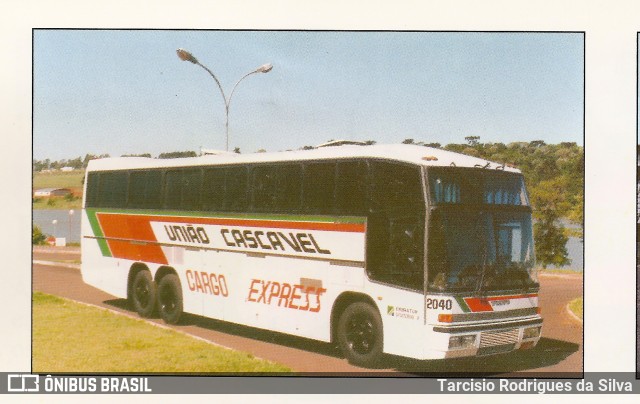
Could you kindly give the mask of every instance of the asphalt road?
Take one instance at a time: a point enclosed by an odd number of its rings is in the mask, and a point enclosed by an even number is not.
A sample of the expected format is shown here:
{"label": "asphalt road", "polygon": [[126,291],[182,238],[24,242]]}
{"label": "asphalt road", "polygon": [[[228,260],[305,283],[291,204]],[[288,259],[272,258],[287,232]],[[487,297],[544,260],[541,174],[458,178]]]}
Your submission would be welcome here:
{"label": "asphalt road", "polygon": [[[378,370],[365,369],[350,365],[332,345],[325,343],[189,315],[182,324],[170,327],[232,349],[250,353],[254,356],[283,364],[300,373],[333,374],[365,376],[373,372],[381,376],[387,373],[394,376],[407,375],[452,375],[462,373],[471,376],[475,374],[516,375],[520,377],[564,377],[579,376],[583,367],[583,324],[571,316],[566,308],[568,302],[582,295],[582,277],[578,275],[540,276],[540,301],[544,320],[543,337],[534,349],[487,357],[448,360],[420,361],[388,355]],[[136,317],[137,315],[126,302],[85,284],[81,278],[80,272],[73,264],[45,265],[38,262],[53,261],[79,261],[77,250],[36,249],[33,256],[33,290],[103,307]],[[160,319],[150,319],[155,323],[164,324]]]}

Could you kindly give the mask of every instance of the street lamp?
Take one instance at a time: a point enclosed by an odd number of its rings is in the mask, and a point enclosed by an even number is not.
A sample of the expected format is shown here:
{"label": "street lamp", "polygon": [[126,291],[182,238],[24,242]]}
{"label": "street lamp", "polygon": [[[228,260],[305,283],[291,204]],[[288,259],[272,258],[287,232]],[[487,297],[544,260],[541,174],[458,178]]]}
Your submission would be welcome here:
{"label": "street lamp", "polygon": [[52,219],[53,229],[53,236],[55,239],[56,235],[56,226],[58,222],[55,218],[53,221]]}
{"label": "street lamp", "polygon": [[74,210],[72,209],[70,209],[68,213],[68,235],[69,241],[71,238],[72,231],[71,228],[71,221],[72,217],[74,214]]}
{"label": "street lamp", "polygon": [[234,92],[239,83],[247,77],[253,74],[260,73],[267,73],[271,71],[273,67],[269,62],[246,74],[236,82],[232,90],[228,99],[226,97],[223,89],[218,79],[212,71],[201,63],[189,52],[181,48],[176,51],[179,58],[183,61],[188,61],[201,67],[211,75],[219,88],[225,104],[225,115],[226,145],[226,150],[229,151],[229,107]]}

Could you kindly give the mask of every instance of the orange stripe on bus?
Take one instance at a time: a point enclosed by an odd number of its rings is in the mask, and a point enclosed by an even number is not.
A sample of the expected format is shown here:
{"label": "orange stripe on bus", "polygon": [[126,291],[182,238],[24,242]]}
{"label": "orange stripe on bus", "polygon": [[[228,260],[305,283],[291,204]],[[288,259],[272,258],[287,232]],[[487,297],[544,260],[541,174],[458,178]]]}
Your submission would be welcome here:
{"label": "orange stripe on bus", "polygon": [[97,216],[113,257],[119,258],[163,264],[168,264],[167,260],[160,246],[152,244],[135,244],[129,241],[119,240],[112,239],[121,239],[152,242],[157,242],[156,238],[151,228],[149,221],[142,217],[129,215],[109,215],[97,213]]}
{"label": "orange stripe on bus", "polygon": [[270,228],[311,230],[364,233],[365,229],[365,223],[337,223],[315,222],[303,222],[268,220],[237,219],[196,217],[172,216],[134,215],[109,213],[98,213],[98,215],[106,220],[122,221],[125,218],[137,218],[136,220],[144,221],[148,222],[152,221],[159,222],[178,222],[188,224],[196,224],[219,225]]}

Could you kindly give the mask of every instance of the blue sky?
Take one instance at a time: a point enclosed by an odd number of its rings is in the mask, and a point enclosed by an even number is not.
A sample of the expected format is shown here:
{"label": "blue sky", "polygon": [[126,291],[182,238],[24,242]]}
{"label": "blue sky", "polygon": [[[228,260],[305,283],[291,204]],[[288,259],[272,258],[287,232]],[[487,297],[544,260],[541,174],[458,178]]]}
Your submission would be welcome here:
{"label": "blue sky", "polygon": [[428,142],[463,143],[466,136],[480,136],[481,142],[503,142],[543,140],[548,143],[573,142],[583,145],[584,35],[571,33],[329,32],[293,31],[42,30],[34,30],[33,158],[58,160],[93,154],[151,153],[154,157],[163,152],[225,147],[224,101],[213,79],[200,67],[178,59],[175,49],[186,48],[217,75],[227,96],[238,79],[266,62],[274,64],[270,73],[253,75],[240,82],[230,105],[230,148],[239,147],[243,152],[287,150],[322,143],[330,139],[374,140],[379,143],[398,143],[407,138]]}

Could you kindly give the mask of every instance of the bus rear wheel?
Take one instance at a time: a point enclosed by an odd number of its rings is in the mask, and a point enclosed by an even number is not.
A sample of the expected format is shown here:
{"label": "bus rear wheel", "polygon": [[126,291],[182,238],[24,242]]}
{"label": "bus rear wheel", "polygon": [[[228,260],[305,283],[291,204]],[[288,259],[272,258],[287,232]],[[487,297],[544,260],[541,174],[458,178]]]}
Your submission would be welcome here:
{"label": "bus rear wheel", "polygon": [[363,367],[375,367],[381,358],[383,349],[383,344],[382,321],[377,310],[369,304],[362,302],[357,302],[348,306],[339,318],[337,334],[339,347],[346,358],[352,364]]}
{"label": "bus rear wheel", "polygon": [[137,273],[134,279],[132,287],[132,301],[134,308],[139,315],[146,318],[153,316],[156,305],[156,286],[149,271],[144,270]]}
{"label": "bus rear wheel", "polygon": [[168,274],[161,278],[158,287],[158,305],[161,318],[168,324],[176,324],[178,323],[183,312],[183,304],[182,293],[179,278],[174,274]]}

